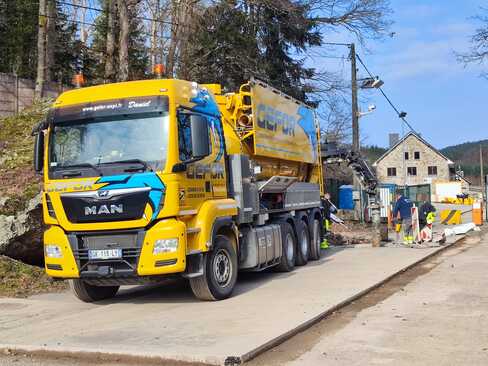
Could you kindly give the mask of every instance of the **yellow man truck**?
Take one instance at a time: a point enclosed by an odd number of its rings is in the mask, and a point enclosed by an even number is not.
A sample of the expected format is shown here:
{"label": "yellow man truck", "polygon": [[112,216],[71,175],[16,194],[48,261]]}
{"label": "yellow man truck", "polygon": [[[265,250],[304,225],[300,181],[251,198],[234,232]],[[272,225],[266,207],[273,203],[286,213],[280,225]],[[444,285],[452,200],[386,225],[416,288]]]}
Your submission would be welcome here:
{"label": "yellow man truck", "polygon": [[238,92],[223,95],[220,84],[203,85],[175,79],[155,79],[102,85],[77,89],[60,94],[46,117],[35,129],[35,170],[43,175],[43,214],[47,228],[44,233],[45,270],[54,279],[69,279],[71,288],[80,300],[88,302],[114,297],[120,286],[156,282],[174,275],[187,278],[196,297],[203,300],[220,300],[230,296],[236,283],[238,271],[260,271],[272,267],[280,271],[292,271],[295,266],[319,259],[323,211],[321,202],[323,181],[318,128],[314,112],[310,107],[257,80],[253,80],[241,86]]}

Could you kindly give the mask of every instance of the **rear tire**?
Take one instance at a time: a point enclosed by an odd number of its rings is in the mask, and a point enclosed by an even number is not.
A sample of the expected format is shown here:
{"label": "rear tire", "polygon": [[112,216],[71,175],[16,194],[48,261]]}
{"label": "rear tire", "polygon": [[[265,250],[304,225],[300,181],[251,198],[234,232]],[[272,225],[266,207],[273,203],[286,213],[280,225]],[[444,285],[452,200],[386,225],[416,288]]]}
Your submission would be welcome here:
{"label": "rear tire", "polygon": [[307,264],[310,253],[310,240],[309,229],[306,222],[301,220],[296,224],[297,242],[297,248],[296,265],[302,266]]}
{"label": "rear tire", "polygon": [[321,246],[320,231],[320,221],[317,217],[312,220],[312,223],[309,228],[310,230],[310,255],[309,259],[312,260],[319,260],[321,255],[321,251],[320,244]]}
{"label": "rear tire", "polygon": [[293,230],[290,224],[286,222],[279,223],[281,228],[282,246],[282,255],[280,260],[280,264],[275,268],[281,272],[290,272],[294,269],[295,265],[296,257],[296,238]]}
{"label": "rear tire", "polygon": [[226,299],[231,295],[237,280],[237,255],[234,247],[226,236],[217,235],[212,251],[205,254],[203,260],[203,275],[195,278],[190,278],[190,285],[195,296],[200,300],[211,301]]}
{"label": "rear tire", "polygon": [[116,294],[119,289],[119,286],[100,286],[92,285],[80,279],[74,279],[69,281],[70,287],[77,298],[84,302],[88,302],[89,303],[106,299],[113,298]]}

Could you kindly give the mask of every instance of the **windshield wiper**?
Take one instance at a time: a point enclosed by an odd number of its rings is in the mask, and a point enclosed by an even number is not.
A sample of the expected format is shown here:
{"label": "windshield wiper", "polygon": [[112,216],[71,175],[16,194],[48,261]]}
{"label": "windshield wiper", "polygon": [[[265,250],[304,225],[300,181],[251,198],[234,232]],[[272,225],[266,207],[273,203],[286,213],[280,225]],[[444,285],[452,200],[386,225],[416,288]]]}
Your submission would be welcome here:
{"label": "windshield wiper", "polygon": [[[120,164],[137,164],[142,165],[142,169],[145,171],[149,170],[149,171],[153,172],[153,170],[148,164],[146,161],[139,159],[126,159],[128,160],[113,161],[104,163],[100,163],[103,165]],[[130,167],[123,170],[126,172],[130,172],[137,171],[141,170],[141,167]]]}
{"label": "windshield wiper", "polygon": [[[94,165],[90,163],[78,163],[80,164],[65,165],[57,167],[56,170],[68,169],[77,168],[89,168],[93,170],[99,174],[100,176],[104,176],[102,172],[99,168]],[[72,176],[77,175],[81,175],[81,173],[73,172],[67,172],[66,176],[70,175]]]}

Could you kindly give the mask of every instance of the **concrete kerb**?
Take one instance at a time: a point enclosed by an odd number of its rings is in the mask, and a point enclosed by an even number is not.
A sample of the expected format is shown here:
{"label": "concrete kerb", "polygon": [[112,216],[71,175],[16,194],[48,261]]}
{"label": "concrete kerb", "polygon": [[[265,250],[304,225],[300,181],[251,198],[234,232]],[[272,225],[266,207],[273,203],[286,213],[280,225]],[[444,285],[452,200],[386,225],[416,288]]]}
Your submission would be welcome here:
{"label": "concrete kerb", "polygon": [[134,365],[183,366],[216,366],[221,365],[221,360],[198,360],[183,356],[163,357],[157,355],[145,354],[124,353],[120,352],[115,353],[103,351],[89,351],[82,349],[63,347],[54,348],[48,347],[40,347],[24,345],[16,345],[0,344],[0,354],[9,355],[27,355],[33,357],[38,357],[47,359],[58,358],[68,358],[83,361],[90,361],[95,364],[101,361],[106,362],[118,362],[133,363]]}
{"label": "concrete kerb", "polygon": [[386,277],[380,281],[322,312],[292,329],[270,340],[258,347],[242,355],[228,355],[225,360],[208,358],[204,360],[194,359],[180,355],[172,355],[169,357],[162,357],[156,354],[150,354],[118,353],[105,352],[101,350],[91,351],[81,349],[62,347],[57,348],[45,347],[36,347],[24,345],[18,345],[0,344],[0,352],[4,354],[23,354],[35,357],[38,356],[47,358],[52,357],[68,357],[83,360],[87,359],[92,360],[117,361],[126,360],[135,364],[152,365],[179,365],[183,366],[218,365],[224,361],[224,365],[228,366],[237,365],[247,362],[259,355],[284,342],[294,336],[304,331],[333,313],[355,301],[399,275],[421,263],[446,250],[466,237],[465,235],[455,237],[454,241],[438,248],[434,251],[405,267]]}

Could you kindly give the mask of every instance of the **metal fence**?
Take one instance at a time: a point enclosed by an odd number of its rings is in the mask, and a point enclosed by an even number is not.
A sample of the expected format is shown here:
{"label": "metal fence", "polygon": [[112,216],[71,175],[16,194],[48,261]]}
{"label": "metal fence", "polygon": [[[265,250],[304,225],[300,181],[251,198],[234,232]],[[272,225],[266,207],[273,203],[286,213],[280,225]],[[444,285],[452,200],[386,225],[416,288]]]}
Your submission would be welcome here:
{"label": "metal fence", "polygon": [[[13,74],[0,73],[0,117],[4,117],[16,114],[25,108],[30,106],[33,104],[34,98],[35,82],[32,80],[20,78]],[[68,88],[60,84],[51,82],[45,84],[44,91],[44,96],[54,98]]]}
{"label": "metal fence", "polygon": [[418,208],[424,201],[431,202],[431,184],[425,184],[421,185],[415,185],[403,187],[398,185],[397,189],[403,192],[404,196],[408,197]]}

